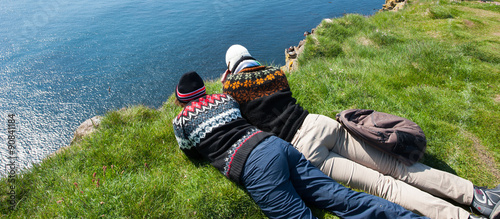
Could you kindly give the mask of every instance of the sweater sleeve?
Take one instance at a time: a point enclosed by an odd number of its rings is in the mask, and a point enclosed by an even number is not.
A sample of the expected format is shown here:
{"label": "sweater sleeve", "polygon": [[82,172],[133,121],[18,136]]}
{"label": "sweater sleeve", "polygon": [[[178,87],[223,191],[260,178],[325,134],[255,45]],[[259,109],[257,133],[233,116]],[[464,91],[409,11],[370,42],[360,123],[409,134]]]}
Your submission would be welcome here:
{"label": "sweater sleeve", "polygon": [[195,146],[194,142],[190,141],[187,135],[185,134],[183,124],[178,121],[176,118],[173,122],[174,134],[180,148],[187,156],[191,158],[199,159],[202,157],[201,156],[196,149],[196,144]]}

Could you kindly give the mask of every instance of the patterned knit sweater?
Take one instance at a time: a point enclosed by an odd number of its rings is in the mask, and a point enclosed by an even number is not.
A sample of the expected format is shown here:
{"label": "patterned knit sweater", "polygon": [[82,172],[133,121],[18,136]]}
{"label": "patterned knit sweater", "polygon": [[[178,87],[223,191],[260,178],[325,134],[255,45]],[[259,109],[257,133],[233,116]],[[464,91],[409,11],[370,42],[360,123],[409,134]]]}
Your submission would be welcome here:
{"label": "patterned knit sweater", "polygon": [[279,137],[290,142],[308,114],[308,112],[301,107],[292,96],[286,76],[279,68],[262,66],[246,68],[236,74],[229,75],[224,83],[223,92],[232,96],[239,104],[243,117],[261,130],[274,133]]}
{"label": "patterned knit sweater", "polygon": [[173,121],[173,126],[175,135],[181,150],[188,156],[194,158],[203,158],[207,160],[227,177],[235,182],[240,183],[240,176],[247,158],[251,151],[264,139],[273,134],[264,132],[251,125],[244,119],[241,116],[238,103],[230,96],[225,94],[215,94],[205,96],[190,102]]}

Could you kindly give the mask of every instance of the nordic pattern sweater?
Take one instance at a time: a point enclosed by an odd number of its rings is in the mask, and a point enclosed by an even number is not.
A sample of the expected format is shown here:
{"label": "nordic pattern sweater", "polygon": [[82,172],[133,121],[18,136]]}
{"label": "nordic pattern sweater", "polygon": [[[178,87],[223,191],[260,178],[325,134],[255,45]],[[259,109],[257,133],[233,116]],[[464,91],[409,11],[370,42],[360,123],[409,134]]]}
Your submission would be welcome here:
{"label": "nordic pattern sweater", "polygon": [[307,110],[304,110],[300,105],[296,103],[296,99],[292,97],[292,93],[285,75],[279,68],[263,66],[246,68],[235,74],[229,75],[224,83],[223,89],[223,93],[228,94],[234,98],[240,105],[242,116],[246,119],[253,125],[264,131],[271,132],[286,141],[290,142],[308,114]]}
{"label": "nordic pattern sweater", "polygon": [[225,94],[214,94],[199,98],[188,103],[173,121],[174,133],[180,148],[188,156],[194,158],[203,158],[207,160],[227,177],[235,182],[240,183],[240,176],[247,158],[251,151],[263,140],[272,134],[260,130],[251,125],[244,119],[241,116],[238,103],[230,96]]}

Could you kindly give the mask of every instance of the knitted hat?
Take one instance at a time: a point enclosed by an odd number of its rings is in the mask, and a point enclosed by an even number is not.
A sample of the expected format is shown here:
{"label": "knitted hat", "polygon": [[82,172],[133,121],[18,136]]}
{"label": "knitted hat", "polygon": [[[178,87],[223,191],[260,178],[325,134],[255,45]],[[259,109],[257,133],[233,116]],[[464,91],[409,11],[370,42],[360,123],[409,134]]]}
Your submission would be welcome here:
{"label": "knitted hat", "polygon": [[186,103],[190,102],[190,101],[200,97],[206,95],[206,91],[204,83],[202,79],[196,72],[192,71],[193,72],[184,73],[186,74],[182,75],[177,86],[176,91],[176,96],[178,101],[182,103]]}
{"label": "knitted hat", "polygon": [[255,60],[250,54],[246,48],[240,45],[236,44],[234,45],[233,45],[227,50],[225,59],[226,61],[226,65],[231,72],[233,72],[237,66],[241,61],[250,59]]}

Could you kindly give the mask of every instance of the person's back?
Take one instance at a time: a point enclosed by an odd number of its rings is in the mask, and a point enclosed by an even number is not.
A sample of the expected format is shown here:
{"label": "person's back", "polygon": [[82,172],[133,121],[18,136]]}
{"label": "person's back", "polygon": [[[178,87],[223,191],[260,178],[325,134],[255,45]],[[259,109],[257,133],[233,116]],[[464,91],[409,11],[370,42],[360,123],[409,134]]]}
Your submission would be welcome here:
{"label": "person's back", "polygon": [[[251,151],[261,140],[271,135],[270,133],[263,132],[252,126],[244,119],[241,116],[238,103],[230,96],[226,94],[211,94],[191,99],[173,121],[174,132],[180,147],[186,154],[192,157],[201,157],[210,161],[212,165],[218,169],[226,176],[232,180],[238,182],[244,162]],[[194,80],[198,78],[197,74],[191,73],[186,76],[187,79]]]}
{"label": "person's back", "polygon": [[301,107],[292,96],[285,74],[279,68],[264,66],[258,66],[256,67],[246,68],[235,74],[228,75],[223,86],[223,92],[232,96],[240,105],[243,117],[247,119],[252,124],[265,131],[271,132],[283,139],[290,142],[308,114],[308,112]]}

